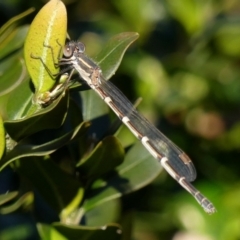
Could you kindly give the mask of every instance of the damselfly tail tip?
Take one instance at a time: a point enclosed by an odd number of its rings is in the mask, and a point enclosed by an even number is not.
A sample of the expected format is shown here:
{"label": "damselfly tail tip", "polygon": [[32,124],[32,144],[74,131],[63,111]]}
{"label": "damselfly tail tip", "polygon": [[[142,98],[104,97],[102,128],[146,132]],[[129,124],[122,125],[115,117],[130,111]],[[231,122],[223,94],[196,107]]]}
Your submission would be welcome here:
{"label": "damselfly tail tip", "polygon": [[192,186],[192,191],[195,191],[195,194],[192,193],[192,194],[200,205],[201,205],[205,212],[209,214],[213,214],[213,213],[217,212],[216,209],[212,203],[202,194],[198,191]]}
{"label": "damselfly tail tip", "polygon": [[213,204],[211,203],[210,203],[206,206],[201,206],[204,208],[205,212],[209,214],[210,215],[216,213],[217,211]]}

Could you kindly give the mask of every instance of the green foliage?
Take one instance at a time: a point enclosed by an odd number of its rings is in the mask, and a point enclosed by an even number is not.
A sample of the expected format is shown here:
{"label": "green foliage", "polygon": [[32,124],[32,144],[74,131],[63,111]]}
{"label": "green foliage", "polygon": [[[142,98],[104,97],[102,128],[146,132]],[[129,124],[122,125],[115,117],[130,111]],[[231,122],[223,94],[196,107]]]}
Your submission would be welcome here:
{"label": "green foliage", "polygon": [[3,121],[0,115],[0,158],[1,158],[4,152],[5,148],[5,133],[4,128]]}
{"label": "green foliage", "polygon": [[[47,71],[44,78],[42,72],[45,67],[41,61],[31,56],[33,51],[38,51],[37,56],[46,56],[46,50],[50,53],[48,58],[41,58],[48,68],[48,62],[52,61],[50,45],[53,51],[62,44],[61,35],[65,38],[66,31],[58,32],[59,26],[56,22],[61,16],[61,12],[58,8],[60,2],[54,1],[47,3],[35,18],[29,30],[25,43],[25,59],[34,87],[34,93],[29,86],[29,78],[25,70],[24,76],[20,76],[21,67],[25,68],[19,47],[18,57],[21,57],[22,65],[17,66],[14,79],[22,79],[14,88],[9,86],[10,90],[3,95],[2,100],[6,99],[7,107],[2,108],[5,128],[8,135],[7,144],[8,148],[6,153],[0,162],[2,170],[10,164],[25,180],[24,191],[20,189],[19,193],[12,192],[2,197],[2,204],[13,200],[14,202],[2,208],[1,213],[6,214],[28,206],[34,204],[33,191],[37,191],[54,212],[56,220],[59,219],[60,224],[54,224],[52,227],[38,223],[39,234],[45,239],[53,239],[57,236],[62,239],[72,239],[76,236],[81,236],[85,239],[95,239],[99,238],[110,239],[120,239],[120,226],[114,226],[100,220],[102,227],[77,227],[87,213],[98,206],[135,190],[151,181],[152,177],[157,175],[159,168],[154,167],[148,170],[150,174],[145,174],[145,178],[139,177],[136,173],[137,169],[146,171],[144,164],[149,156],[135,159],[136,153],[142,152],[133,149],[132,157],[124,156],[124,150],[118,139],[113,136],[106,137],[101,140],[102,136],[96,136],[99,140],[95,143],[94,139],[88,141],[89,123],[95,119],[106,115],[106,105],[98,104],[99,98],[82,94],[82,100],[84,108],[82,113],[80,106],[81,102],[74,100],[68,92],[62,94],[53,102],[44,108],[31,98],[37,99],[39,93],[52,90],[53,80]],[[129,32],[117,35],[108,41],[105,47],[95,58],[104,71],[106,78],[110,78],[117,69],[128,46],[137,38],[138,34]],[[97,116],[94,108],[90,108],[86,102],[98,107]],[[52,13],[52,8],[56,9],[56,12]],[[4,143],[4,135],[0,134]],[[2,143],[2,153],[5,147]],[[40,25],[44,21],[47,25]],[[141,160],[136,163],[131,161]],[[55,47],[51,45],[55,41]],[[12,101],[13,95],[16,101]],[[114,215],[110,219],[116,219]],[[153,166],[157,165],[154,160]],[[53,70],[50,66],[49,71]],[[55,18],[51,18],[53,14]],[[21,97],[24,93],[25,97]]]}

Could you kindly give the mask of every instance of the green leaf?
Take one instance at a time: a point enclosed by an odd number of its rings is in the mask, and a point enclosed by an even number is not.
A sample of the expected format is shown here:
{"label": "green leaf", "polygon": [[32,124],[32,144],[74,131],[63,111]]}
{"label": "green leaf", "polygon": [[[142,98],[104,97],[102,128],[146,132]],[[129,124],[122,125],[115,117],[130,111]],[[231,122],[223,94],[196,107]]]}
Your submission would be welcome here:
{"label": "green leaf", "polygon": [[83,196],[84,189],[82,187],[79,181],[75,180],[73,177],[62,170],[51,160],[44,160],[41,158],[33,158],[28,161],[26,159],[22,159],[19,164],[18,171],[25,176],[29,180],[51,207],[57,211],[62,218],[62,221],[81,203]]}
{"label": "green leaf", "polygon": [[[93,59],[100,67],[102,71],[103,75],[106,80],[110,79],[115,73],[119,66],[127,49],[130,45],[132,43],[139,37],[139,34],[134,32],[124,32],[126,33],[121,33],[112,37],[108,41],[102,49],[101,52],[96,55]],[[72,85],[71,88],[74,88],[79,87],[79,83],[77,81],[76,84]],[[88,47],[86,44],[86,48]]]}
{"label": "green leaf", "polygon": [[219,49],[219,51],[227,55],[227,56],[236,57],[236,58],[239,57],[240,53],[239,41],[238,40],[240,36],[240,25],[239,23],[234,25],[227,23],[223,24],[222,24],[216,32],[214,36],[215,43],[217,48]]}
{"label": "green leaf", "polygon": [[97,64],[99,64],[102,70],[104,76],[106,80],[110,79],[115,73],[118,68],[127,49],[133,41],[134,42],[139,36],[139,34],[134,32],[124,32],[126,33],[121,33],[111,38],[104,47],[98,55],[94,57],[94,61],[95,60]]}
{"label": "green leaf", "polygon": [[33,201],[34,197],[32,192],[28,192],[28,193],[23,194],[17,201],[5,207],[2,207],[0,210],[0,214],[8,214],[17,210],[22,207],[26,208],[26,206],[28,206],[33,203]]}
{"label": "green leaf", "polygon": [[[19,224],[14,224],[8,228],[1,230],[1,239],[7,240],[14,239],[31,239],[33,235],[32,234],[33,229],[31,225],[29,224],[27,224],[22,221],[20,221]],[[7,218],[6,216],[5,219]],[[18,215],[19,217],[19,214]]]}
{"label": "green leaf", "polygon": [[45,138],[44,143],[38,143],[39,139],[33,138],[28,139],[24,139],[24,140],[19,142],[14,149],[7,154],[0,162],[0,170],[1,170],[13,161],[23,157],[36,156],[44,156],[53,152],[70,141],[85,133],[89,126],[89,122],[82,122],[82,123],[73,130],[72,130],[57,138],[56,139],[53,135],[49,136],[50,140],[46,141],[46,133],[43,134],[45,134]]}
{"label": "green leaf", "polygon": [[17,26],[21,19],[33,12],[34,10],[35,9],[31,8],[30,9],[12,18],[6,23],[1,27],[0,32],[0,59],[1,59],[11,53],[15,50],[22,46],[26,37],[27,32],[28,28],[27,26],[22,26],[17,28]]}
{"label": "green leaf", "polygon": [[[113,75],[120,64],[124,54],[130,44],[138,38],[138,34],[136,33],[126,32],[128,33],[122,33],[115,36],[110,39],[99,54],[95,57],[95,61],[100,65],[103,71],[104,76],[108,79]],[[94,120],[108,114],[109,109],[105,102],[100,100],[99,96],[93,91],[84,91],[80,93],[82,97],[83,120]],[[107,129],[102,128],[97,129],[97,136]],[[105,124],[104,127],[107,128],[107,124]],[[94,125],[91,126],[94,127]]]}
{"label": "green leaf", "polygon": [[93,227],[75,226],[71,226],[63,224],[57,223],[52,224],[52,226],[38,223],[37,227],[42,240],[56,240],[54,239],[62,240],[67,240],[71,239],[72,240],[78,239],[85,240],[96,240],[100,239],[107,240],[120,240],[122,236],[121,233],[122,232],[118,224],[109,224],[102,227]]}
{"label": "green leaf", "polygon": [[[38,59],[31,58],[31,54],[36,57],[40,57],[51,73],[56,73],[58,72],[54,64],[57,60],[58,54],[61,48],[59,45],[63,46],[65,44],[67,21],[67,17],[66,10],[65,6],[62,1],[58,0],[51,0],[42,8],[36,16],[32,23],[27,36],[25,43],[24,50],[24,54],[27,67],[29,73],[31,77],[36,90],[36,94],[45,92],[51,89],[54,85],[56,81],[50,76],[42,62]],[[51,46],[54,56],[54,61],[53,63],[53,58],[52,53],[50,48],[45,46]]]}
{"label": "green leaf", "polygon": [[83,206],[86,212],[98,205],[105,202],[119,197],[123,195],[137,190],[141,188],[150,183],[153,179],[157,177],[161,170],[161,166],[156,159],[152,157],[139,141],[138,143],[134,145],[126,155],[123,164],[116,168],[116,173],[103,180],[98,180],[92,185],[91,189],[87,194],[86,200]]}
{"label": "green leaf", "polygon": [[81,178],[85,179],[89,182],[91,182],[99,177],[112,170],[123,162],[124,156],[124,150],[121,144],[118,139],[113,136],[108,136],[100,142],[98,144],[92,152],[86,158],[82,159],[81,160],[80,164],[78,165]]}
{"label": "green leaf", "polygon": [[9,94],[19,87],[20,84],[24,84],[23,82],[24,80],[27,76],[25,65],[22,57],[20,52],[16,52],[18,53],[11,55],[1,62],[0,67],[1,74],[0,83],[0,97]]}
{"label": "green leaf", "polygon": [[10,201],[14,199],[18,194],[18,192],[16,191],[12,191],[14,192],[9,192],[5,194],[1,194],[0,197],[0,205],[6,204],[5,203]]}
{"label": "green leaf", "polygon": [[0,89],[1,87],[0,96],[0,111],[2,116],[5,121],[10,120],[22,118],[31,104],[33,94],[30,88],[29,83],[29,77],[26,71],[26,68],[20,53],[19,51],[18,53],[11,56],[4,61],[0,65],[0,71],[4,73],[0,79]]}
{"label": "green leaf", "polygon": [[0,159],[1,159],[5,150],[5,133],[3,121],[1,115],[0,116]]}
{"label": "green leaf", "polygon": [[104,115],[107,115],[109,111],[109,109],[106,103],[100,99],[100,98],[94,91],[90,90],[89,91],[85,91],[81,92],[82,99],[83,103],[82,105],[83,111],[83,119],[87,121],[92,120],[96,118],[100,117]]}
{"label": "green leaf", "polygon": [[[63,98],[59,98],[52,104],[46,108],[40,110],[36,113],[28,117],[22,119],[10,121],[5,121],[5,126],[6,130],[11,137],[13,139],[18,141],[28,136],[41,130],[56,128],[60,127],[62,124],[65,118],[67,113],[68,99],[68,95],[66,94]],[[22,112],[21,108],[20,111]]]}
{"label": "green leaf", "polygon": [[26,37],[29,26],[22,26],[12,30],[12,31],[9,37],[10,38],[5,39],[6,42],[5,42],[1,44],[0,42],[0,59],[2,59],[10,54],[16,50],[21,48],[22,47]]}
{"label": "green leaf", "polygon": [[181,23],[188,33],[193,34],[197,32],[197,31],[201,31],[204,26],[209,19],[208,20],[210,8],[208,7],[210,6],[209,1],[204,0],[202,1],[189,0],[175,1],[170,1],[168,0],[166,3],[170,13]]}
{"label": "green leaf", "polygon": [[84,91],[80,93],[82,98],[82,111],[83,119],[86,121],[91,121],[90,134],[92,133],[98,139],[102,139],[103,135],[107,133],[105,132],[108,131],[110,124],[110,119],[108,114],[109,112],[109,108],[105,102],[100,99],[98,95],[94,91],[90,90],[91,91]]}
{"label": "green leaf", "polygon": [[119,220],[119,216],[121,215],[121,203],[120,199],[113,199],[113,200],[105,202],[100,205],[96,206],[92,209],[84,214],[84,220],[87,224],[89,226],[101,226],[111,222],[115,222]]}
{"label": "green leaf", "polygon": [[69,240],[66,237],[61,234],[54,228],[50,225],[39,223],[37,223],[37,226],[38,232],[42,240],[56,240],[54,239],[61,240]]}

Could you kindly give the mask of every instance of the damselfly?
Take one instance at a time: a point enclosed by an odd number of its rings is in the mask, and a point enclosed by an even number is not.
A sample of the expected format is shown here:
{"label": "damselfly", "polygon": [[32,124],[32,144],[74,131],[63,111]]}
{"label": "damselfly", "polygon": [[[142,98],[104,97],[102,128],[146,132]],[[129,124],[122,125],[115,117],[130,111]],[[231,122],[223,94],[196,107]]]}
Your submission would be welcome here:
{"label": "damselfly", "polygon": [[108,105],[120,119],[139,140],[152,156],[158,160],[166,171],[184,188],[193,196],[206,212],[210,214],[215,212],[216,210],[212,203],[190,183],[196,178],[196,170],[191,160],[183,151],[164,135],[159,130],[140,114],[138,112],[131,103],[118,88],[109,81],[106,81],[103,77],[102,72],[99,66],[85,54],[85,45],[81,42],[70,41],[65,46],[63,50],[63,56],[59,61],[58,65],[66,67],[67,70],[71,70],[68,81],[70,80],[74,71],[77,71],[81,79],[85,81]]}

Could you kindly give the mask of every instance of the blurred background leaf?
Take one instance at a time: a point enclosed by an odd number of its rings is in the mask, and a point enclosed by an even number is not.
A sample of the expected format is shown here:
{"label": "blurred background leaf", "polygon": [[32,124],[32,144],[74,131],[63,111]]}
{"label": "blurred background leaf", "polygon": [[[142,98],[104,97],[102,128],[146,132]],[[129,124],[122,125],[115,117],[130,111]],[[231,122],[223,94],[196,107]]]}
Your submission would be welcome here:
{"label": "blurred background leaf", "polygon": [[92,240],[94,240],[98,238],[103,239],[114,239],[118,240],[122,236],[118,233],[121,232],[120,228],[116,225],[107,225],[103,227],[94,227],[71,227],[67,225],[61,224],[59,224],[55,223],[52,228],[48,226],[43,224],[39,224],[38,227],[39,228],[41,233],[42,239],[59,239],[63,240],[72,239],[76,239],[76,236],[81,239]]}

